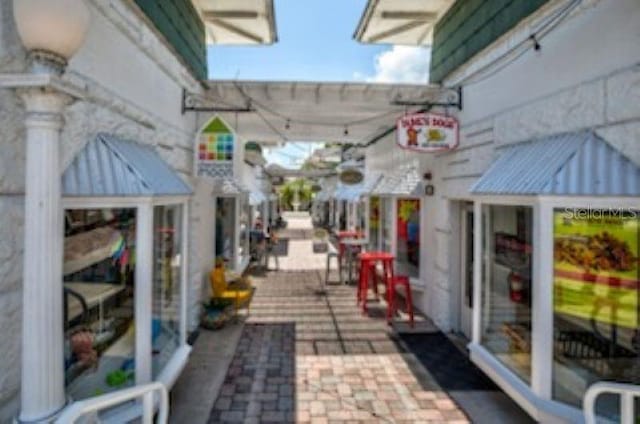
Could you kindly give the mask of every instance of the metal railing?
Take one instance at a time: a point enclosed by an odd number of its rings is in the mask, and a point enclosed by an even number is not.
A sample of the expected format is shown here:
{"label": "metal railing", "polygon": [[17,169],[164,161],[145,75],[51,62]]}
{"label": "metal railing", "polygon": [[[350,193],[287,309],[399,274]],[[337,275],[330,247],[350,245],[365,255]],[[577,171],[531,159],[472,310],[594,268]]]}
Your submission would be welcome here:
{"label": "metal railing", "polygon": [[640,386],[638,385],[610,382],[603,381],[591,385],[586,392],[583,401],[583,411],[586,424],[596,424],[597,418],[595,407],[596,401],[599,396],[605,393],[612,394],[616,394],[620,396],[620,424],[635,424],[634,405],[634,397],[640,397]]}
{"label": "metal railing", "polygon": [[[77,422],[80,418],[89,414],[96,414],[100,411],[127,402],[142,398],[142,424],[149,424],[153,423],[155,401],[158,400],[158,411],[156,423],[161,424],[166,424],[168,419],[169,406],[167,389],[161,382],[154,382],[148,384],[132,387],[115,392],[75,402],[65,409],[55,422],[57,424],[72,424]],[[157,398],[154,397],[154,393],[158,394]]]}

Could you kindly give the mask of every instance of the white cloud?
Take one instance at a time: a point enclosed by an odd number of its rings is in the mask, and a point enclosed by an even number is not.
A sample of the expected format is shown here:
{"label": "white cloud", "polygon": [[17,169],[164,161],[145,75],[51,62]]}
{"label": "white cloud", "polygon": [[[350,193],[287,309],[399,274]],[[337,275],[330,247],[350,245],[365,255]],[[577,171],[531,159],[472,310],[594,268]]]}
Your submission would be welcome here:
{"label": "white cloud", "polygon": [[394,83],[428,83],[430,58],[431,52],[430,48],[420,47],[398,46],[394,46],[390,49],[377,55],[375,59],[375,75],[371,76],[353,75],[357,79],[364,79],[369,82]]}

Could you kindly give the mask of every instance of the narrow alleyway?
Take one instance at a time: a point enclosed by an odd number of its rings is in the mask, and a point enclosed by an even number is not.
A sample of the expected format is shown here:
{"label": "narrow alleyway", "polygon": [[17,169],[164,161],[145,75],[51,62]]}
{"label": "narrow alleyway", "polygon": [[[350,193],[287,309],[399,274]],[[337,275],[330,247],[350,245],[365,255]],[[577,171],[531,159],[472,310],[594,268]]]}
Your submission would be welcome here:
{"label": "narrow alleyway", "polygon": [[[404,342],[385,322],[383,307],[373,302],[368,316],[363,315],[355,302],[355,287],[337,284],[335,272],[327,290],[323,290],[325,254],[313,254],[310,244],[311,227],[309,218],[289,216],[289,229],[281,232],[282,243],[290,247],[281,250],[281,270],[258,273],[252,277],[256,292],[236,348],[208,417],[208,423],[233,422],[242,423],[347,422],[396,423],[451,422],[528,422],[526,416],[501,392],[476,371],[467,374],[466,379],[481,379],[481,388],[489,391],[469,397],[455,397],[442,388],[442,378],[458,379],[450,388],[458,391],[465,377],[445,374],[450,366],[429,371],[423,366],[422,357],[411,352],[412,346],[421,346],[420,334],[409,334]],[[419,331],[442,337],[440,341],[457,350],[426,318],[420,317]],[[219,333],[202,333],[201,338],[213,340],[209,345],[215,346],[235,338]],[[195,418],[183,405],[177,404],[173,422],[182,422],[187,417]],[[182,397],[189,380],[204,384],[206,378],[192,376],[179,382],[178,389]],[[459,351],[458,356],[460,374],[465,372],[468,361]],[[195,362],[207,361],[206,356],[199,356],[198,341],[195,346]],[[195,365],[193,359],[184,374],[188,375]],[[201,367],[199,372],[206,372],[209,368]]]}

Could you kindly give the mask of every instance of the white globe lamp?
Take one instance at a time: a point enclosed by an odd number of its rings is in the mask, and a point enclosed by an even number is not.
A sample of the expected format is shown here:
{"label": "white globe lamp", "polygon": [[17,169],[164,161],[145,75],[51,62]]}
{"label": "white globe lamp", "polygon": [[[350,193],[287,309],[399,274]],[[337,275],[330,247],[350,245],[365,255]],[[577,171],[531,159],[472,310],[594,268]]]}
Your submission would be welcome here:
{"label": "white globe lamp", "polygon": [[62,73],[68,61],[83,44],[90,24],[90,12],[86,5],[84,0],[13,0],[14,17],[18,32],[24,46],[29,52],[32,62],[32,72],[51,72]]}

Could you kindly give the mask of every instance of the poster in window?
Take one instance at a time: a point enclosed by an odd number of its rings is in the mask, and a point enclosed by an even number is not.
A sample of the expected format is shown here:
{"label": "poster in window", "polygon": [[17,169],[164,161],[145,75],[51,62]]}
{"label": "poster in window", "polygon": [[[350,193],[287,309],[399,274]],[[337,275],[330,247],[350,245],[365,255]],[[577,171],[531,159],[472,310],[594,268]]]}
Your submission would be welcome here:
{"label": "poster in window", "polygon": [[639,287],[640,283],[639,264],[639,222],[640,212],[633,211],[573,209],[555,210],[554,218],[554,312],[571,316],[629,328],[638,328]]}

